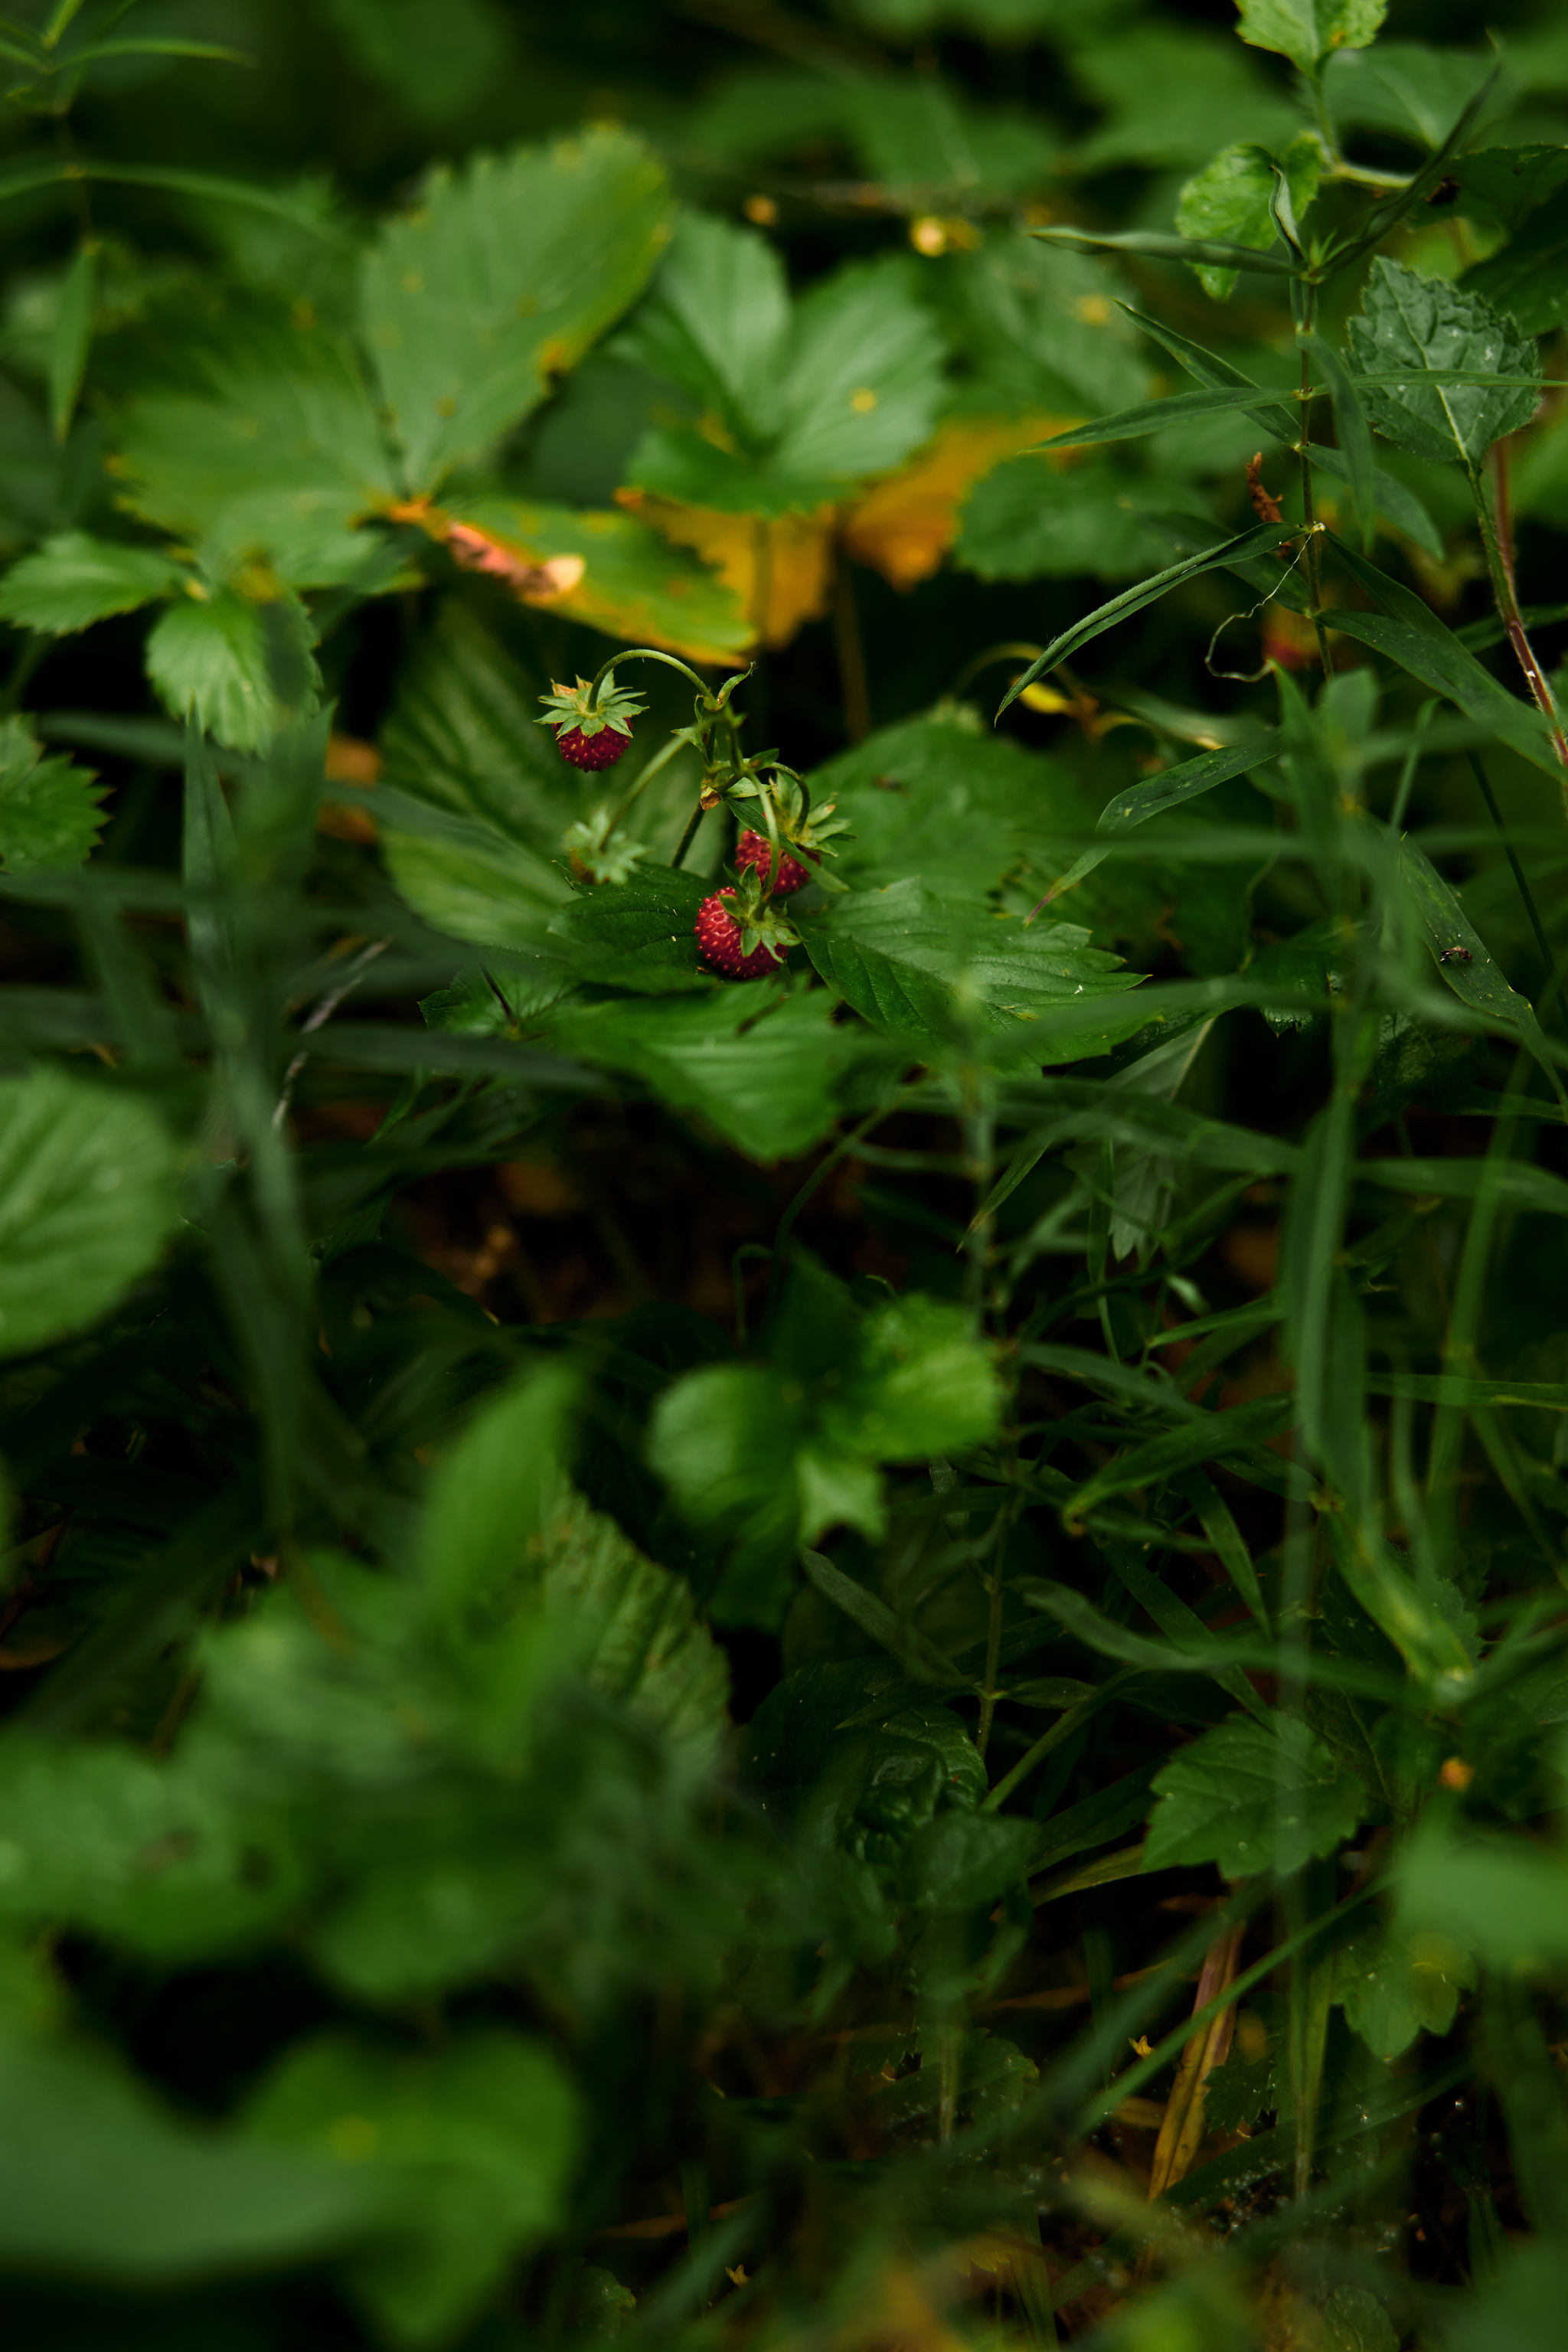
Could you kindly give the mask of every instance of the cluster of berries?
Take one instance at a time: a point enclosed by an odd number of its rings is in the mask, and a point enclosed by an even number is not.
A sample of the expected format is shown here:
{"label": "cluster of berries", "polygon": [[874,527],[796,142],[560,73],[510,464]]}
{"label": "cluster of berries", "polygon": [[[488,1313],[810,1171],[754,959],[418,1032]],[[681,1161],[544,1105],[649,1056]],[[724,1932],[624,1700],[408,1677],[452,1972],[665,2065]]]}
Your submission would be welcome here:
{"label": "cluster of berries", "polygon": [[[749,828],[741,835],[733,861],[742,879],[742,892],[727,886],[702,901],[694,929],[702,956],[714,969],[738,979],[758,979],[781,968],[795,935],[786,922],[770,914],[762,900],[773,855],[768,837]],[[616,687],[612,671],[595,698],[588,682],[579,677],[574,689],[559,686],[546,698],[547,714],[538,723],[554,728],[561,756],[579,770],[604,770],[619,760],[631,742],[631,719],[647,706]],[[782,851],[772,896],[782,899],[805,887],[814,877],[801,856]],[[821,853],[803,845],[804,856],[816,864]]]}
{"label": "cluster of berries", "polygon": [[[736,891],[727,886],[703,901],[694,928],[702,957],[716,969],[738,979],[760,978],[781,968],[784,960],[783,950],[763,940],[747,954],[744,944],[747,924],[736,919]],[[733,862],[742,873],[752,872],[764,883],[772,858],[772,845],[766,837],[749,828],[741,835]],[[784,898],[804,887],[812,877],[808,868],[799,858],[786,853],[781,856],[774,894]],[[739,908],[742,918],[750,909]]]}

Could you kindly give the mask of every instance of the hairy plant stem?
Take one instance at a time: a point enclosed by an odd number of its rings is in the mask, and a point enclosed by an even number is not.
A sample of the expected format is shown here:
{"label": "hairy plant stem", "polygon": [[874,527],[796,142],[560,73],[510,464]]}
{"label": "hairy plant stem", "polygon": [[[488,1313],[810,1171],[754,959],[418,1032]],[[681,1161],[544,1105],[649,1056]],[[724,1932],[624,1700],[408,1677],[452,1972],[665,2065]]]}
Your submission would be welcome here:
{"label": "hairy plant stem", "polygon": [[670,861],[673,868],[681,867],[706,812],[700,800],[691,814]]}
{"label": "hairy plant stem", "polygon": [[1535,703],[1548,722],[1556,756],[1568,770],[1568,740],[1549,682],[1530,641],[1519,603],[1514,574],[1511,521],[1506,442],[1499,442],[1491,454],[1496,508],[1489,500],[1484,481],[1478,468],[1469,468],[1470,483],[1498,613]]}
{"label": "hairy plant stem", "polygon": [[[1306,533],[1305,556],[1312,621],[1324,679],[1334,675],[1321,609],[1321,560],[1314,503],[1310,450],[1310,357],[1303,349],[1300,363],[1301,436],[1297,446],[1300,469],[1303,522]],[[1310,314],[1304,324],[1310,328]]]}

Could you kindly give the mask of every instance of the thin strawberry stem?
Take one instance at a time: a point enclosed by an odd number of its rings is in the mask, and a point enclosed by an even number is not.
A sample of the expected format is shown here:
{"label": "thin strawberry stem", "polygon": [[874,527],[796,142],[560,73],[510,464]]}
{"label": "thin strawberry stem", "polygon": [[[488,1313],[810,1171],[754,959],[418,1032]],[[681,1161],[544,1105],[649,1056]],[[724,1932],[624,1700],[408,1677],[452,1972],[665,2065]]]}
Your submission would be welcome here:
{"label": "thin strawberry stem", "polygon": [[706,813],[700,800],[693,811],[670,861],[673,868],[680,868],[703,817]]}
{"label": "thin strawberry stem", "polygon": [[618,667],[628,661],[650,659],[679,671],[695,685],[710,709],[718,709],[721,705],[710,686],[685,662],[670,655],[653,648],[639,647],[616,652],[600,667],[590,684],[588,708],[591,712],[595,707],[600,686]]}
{"label": "thin strawberry stem", "polygon": [[677,751],[698,742],[697,730],[692,727],[674,731],[667,744],[647,761],[636,778],[611,820],[606,840],[620,829],[636,800],[646,787],[674,756]]}

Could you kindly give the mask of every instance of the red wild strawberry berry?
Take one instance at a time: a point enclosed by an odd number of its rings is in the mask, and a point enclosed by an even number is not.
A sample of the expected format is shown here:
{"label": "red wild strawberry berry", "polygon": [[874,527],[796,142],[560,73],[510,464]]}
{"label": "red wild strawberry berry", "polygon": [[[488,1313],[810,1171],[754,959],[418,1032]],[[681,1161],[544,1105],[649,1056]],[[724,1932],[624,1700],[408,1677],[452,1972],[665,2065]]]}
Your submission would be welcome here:
{"label": "red wild strawberry berry", "polygon": [[[756,867],[765,877],[771,860],[771,845],[766,836],[750,828],[742,833],[733,856],[737,868]],[[781,855],[774,889],[776,894],[786,896],[805,887],[812,877],[806,866],[786,851]]]}
{"label": "red wild strawberry berry", "polygon": [[616,762],[629,747],[631,737],[607,726],[589,737],[579,726],[557,735],[557,741],[562,756],[572,765],[584,770],[603,770]]}
{"label": "red wild strawberry berry", "polygon": [[781,969],[784,959],[766,944],[761,944],[748,956],[742,952],[742,930],[723,902],[734,900],[736,893],[726,887],[702,902],[694,929],[700,950],[706,961],[716,969],[738,979],[760,978]]}

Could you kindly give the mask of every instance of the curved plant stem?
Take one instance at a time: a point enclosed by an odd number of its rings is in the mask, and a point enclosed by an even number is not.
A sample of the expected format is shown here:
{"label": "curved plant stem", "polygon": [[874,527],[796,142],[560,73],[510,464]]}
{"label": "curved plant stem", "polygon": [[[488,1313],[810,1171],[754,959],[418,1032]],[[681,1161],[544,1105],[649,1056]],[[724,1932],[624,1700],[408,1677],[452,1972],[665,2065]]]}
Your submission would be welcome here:
{"label": "curved plant stem", "polygon": [[689,818],[671,859],[671,866],[677,868],[681,867],[702,819],[706,813],[700,800]]}
{"label": "curved plant stem", "polygon": [[674,756],[677,751],[696,741],[695,730],[684,729],[673,733],[668,742],[647,762],[631,785],[613,817],[610,828],[612,835],[623,824],[634,803],[646,787]]}
{"label": "curved plant stem", "polygon": [[1471,468],[1470,482],[1497,609],[1534,701],[1548,722],[1556,756],[1568,770],[1568,741],[1552,689],[1528,635],[1519,603],[1514,574],[1511,520],[1506,440],[1493,446],[1492,464],[1495,511],[1479,472]]}
{"label": "curved plant stem", "polygon": [[600,666],[590,685],[590,708],[594,708],[600,685],[616,669],[631,660],[652,660],[677,670],[696,686],[710,709],[719,709],[718,700],[709,685],[683,660],[658,649],[639,647],[617,652]]}

